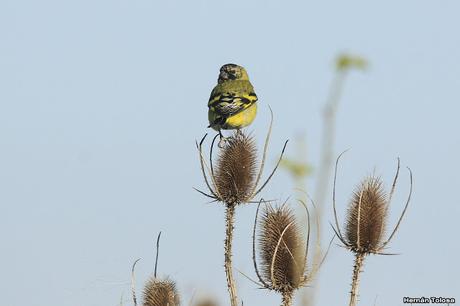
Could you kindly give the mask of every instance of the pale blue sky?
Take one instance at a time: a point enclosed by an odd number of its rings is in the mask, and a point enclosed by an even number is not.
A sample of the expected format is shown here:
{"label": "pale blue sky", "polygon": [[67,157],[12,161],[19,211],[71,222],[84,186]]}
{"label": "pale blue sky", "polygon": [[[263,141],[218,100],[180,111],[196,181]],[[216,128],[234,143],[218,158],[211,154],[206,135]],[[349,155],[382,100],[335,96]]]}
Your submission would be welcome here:
{"label": "pale blue sky", "polygon": [[[159,270],[177,281],[186,305],[194,290],[211,293],[227,305],[222,249],[224,229],[222,208],[193,191],[192,187],[203,187],[194,142],[207,131],[206,103],[221,65],[230,61],[246,66],[261,102],[257,120],[249,129],[256,134],[260,146],[269,119],[267,103],[275,110],[274,131],[269,154],[271,166],[284,140],[300,133],[307,134],[309,161],[317,165],[321,130],[321,111],[333,74],[333,58],[344,50],[365,56],[372,63],[368,71],[349,74],[338,116],[336,153],[351,147],[343,161],[338,186],[338,209],[342,212],[355,184],[374,169],[388,182],[392,177],[397,156],[414,171],[414,195],[407,216],[389,249],[403,255],[368,258],[362,280],[361,305],[371,305],[378,294],[378,305],[402,305],[402,296],[452,296],[458,298],[460,248],[458,242],[460,137],[458,120],[460,96],[460,3],[456,1],[384,1],[379,4],[362,1],[196,1],[121,0],[41,1],[1,0],[0,11],[0,304],[7,306],[85,306],[116,305],[123,293],[129,306],[130,267],[135,258],[143,257],[138,266],[138,289],[152,271],[154,238],[159,230],[164,231]],[[323,268],[316,305],[347,305],[353,258],[344,249],[334,246]],[[251,227],[256,207],[252,205],[238,209],[235,246],[235,266],[253,276],[250,248]],[[243,277],[237,277],[244,305],[278,305],[279,297],[259,290]],[[280,171],[265,191],[265,197],[285,198],[293,193],[293,183],[288,174]],[[393,222],[401,209],[408,189],[408,172],[403,172],[392,212]],[[286,155],[295,156],[295,145],[289,145]],[[331,209],[327,209],[325,221],[332,220]],[[309,189],[315,185],[314,175],[309,181]]]}

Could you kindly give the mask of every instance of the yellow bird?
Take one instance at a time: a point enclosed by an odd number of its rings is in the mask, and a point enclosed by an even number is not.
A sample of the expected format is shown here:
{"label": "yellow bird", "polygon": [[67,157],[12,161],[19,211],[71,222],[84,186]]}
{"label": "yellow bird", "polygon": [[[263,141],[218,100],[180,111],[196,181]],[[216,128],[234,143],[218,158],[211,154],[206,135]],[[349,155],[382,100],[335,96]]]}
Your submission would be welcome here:
{"label": "yellow bird", "polygon": [[209,126],[218,132],[222,138],[221,130],[236,129],[238,130],[251,124],[256,116],[257,110],[257,106],[256,102],[258,99],[253,87],[249,80],[248,74],[244,68],[235,64],[227,64],[221,67],[218,79],[218,83],[214,88],[211,93],[208,104],[209,111],[208,112]]}

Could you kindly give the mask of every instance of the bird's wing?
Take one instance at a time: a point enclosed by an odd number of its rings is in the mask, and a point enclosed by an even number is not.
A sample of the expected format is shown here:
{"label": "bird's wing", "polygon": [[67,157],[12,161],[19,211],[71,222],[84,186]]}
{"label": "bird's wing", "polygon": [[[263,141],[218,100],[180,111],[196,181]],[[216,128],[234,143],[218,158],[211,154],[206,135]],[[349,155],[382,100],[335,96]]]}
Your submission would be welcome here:
{"label": "bird's wing", "polygon": [[219,92],[213,92],[209,100],[208,107],[213,111],[223,116],[228,117],[233,115],[245,109],[250,106],[257,101],[257,97],[255,93],[251,91],[252,92],[245,93],[233,91]]}

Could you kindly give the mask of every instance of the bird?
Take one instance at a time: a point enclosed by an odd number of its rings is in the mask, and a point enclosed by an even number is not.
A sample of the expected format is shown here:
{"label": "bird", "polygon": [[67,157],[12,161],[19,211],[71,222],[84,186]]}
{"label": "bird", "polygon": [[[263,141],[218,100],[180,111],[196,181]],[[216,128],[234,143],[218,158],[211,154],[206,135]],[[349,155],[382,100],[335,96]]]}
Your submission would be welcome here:
{"label": "bird", "polygon": [[208,128],[212,128],[219,132],[221,140],[225,139],[220,130],[232,130],[236,129],[238,133],[243,128],[251,124],[255,119],[257,112],[257,96],[247,74],[246,70],[241,66],[234,64],[225,64],[220,69],[217,85],[212,90],[208,103],[208,116],[209,124]]}

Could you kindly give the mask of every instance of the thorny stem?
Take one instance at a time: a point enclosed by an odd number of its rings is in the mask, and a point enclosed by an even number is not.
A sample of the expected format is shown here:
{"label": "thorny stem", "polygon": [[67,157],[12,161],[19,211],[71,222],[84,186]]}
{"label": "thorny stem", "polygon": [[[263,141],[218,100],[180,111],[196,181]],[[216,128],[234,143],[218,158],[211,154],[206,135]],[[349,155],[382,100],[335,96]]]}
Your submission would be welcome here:
{"label": "thorny stem", "polygon": [[226,204],[226,233],[224,249],[225,262],[224,265],[226,274],[228,291],[229,291],[231,306],[238,306],[236,287],[233,275],[232,260],[232,245],[234,224],[235,214],[235,204]]}
{"label": "thorny stem", "polygon": [[353,272],[352,282],[352,286],[350,294],[350,301],[349,306],[356,306],[357,304],[358,293],[359,281],[360,272],[361,272],[365,255],[366,254],[360,253],[356,253],[355,262]]}
{"label": "thorny stem", "polygon": [[291,291],[286,291],[282,293],[282,302],[281,306],[290,306],[292,305],[293,297],[293,292]]}

